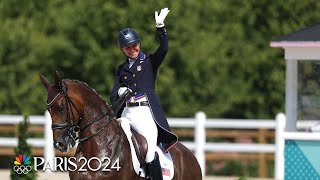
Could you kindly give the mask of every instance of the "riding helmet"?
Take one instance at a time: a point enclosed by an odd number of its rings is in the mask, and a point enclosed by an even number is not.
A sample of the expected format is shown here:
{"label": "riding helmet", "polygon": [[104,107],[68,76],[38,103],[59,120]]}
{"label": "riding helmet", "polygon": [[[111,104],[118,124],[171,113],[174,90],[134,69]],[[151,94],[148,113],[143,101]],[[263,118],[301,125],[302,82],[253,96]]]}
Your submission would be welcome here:
{"label": "riding helmet", "polygon": [[122,29],[119,33],[118,38],[118,46],[121,48],[128,45],[135,43],[140,41],[140,37],[139,36],[133,29],[129,28],[124,28],[126,29]]}

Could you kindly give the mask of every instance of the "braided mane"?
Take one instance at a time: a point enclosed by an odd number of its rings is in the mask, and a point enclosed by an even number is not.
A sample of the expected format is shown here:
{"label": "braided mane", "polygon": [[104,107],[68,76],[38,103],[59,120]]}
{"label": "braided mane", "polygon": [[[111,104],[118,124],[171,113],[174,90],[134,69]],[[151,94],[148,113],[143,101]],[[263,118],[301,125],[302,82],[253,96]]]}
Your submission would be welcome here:
{"label": "braided mane", "polygon": [[107,102],[103,99],[101,95],[97,93],[97,91],[91,87],[85,82],[79,80],[73,79],[63,79],[63,81],[69,81],[83,85],[89,89],[91,90],[103,100],[107,106],[109,106]]}

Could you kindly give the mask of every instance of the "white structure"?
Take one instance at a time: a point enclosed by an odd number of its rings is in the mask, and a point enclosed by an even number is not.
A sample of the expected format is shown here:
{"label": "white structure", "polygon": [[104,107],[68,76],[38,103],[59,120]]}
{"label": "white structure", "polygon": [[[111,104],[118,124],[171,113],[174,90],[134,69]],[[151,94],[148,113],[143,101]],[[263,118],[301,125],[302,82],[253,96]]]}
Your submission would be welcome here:
{"label": "white structure", "polygon": [[[286,101],[285,105],[286,111],[286,118],[284,114],[278,114],[277,118],[276,146],[275,167],[275,179],[288,179],[285,174],[285,161],[287,161],[285,158],[285,144],[286,140],[315,141],[320,141],[320,134],[318,133],[296,132],[298,103],[298,61],[311,60],[320,60],[320,23],[319,23],[312,26],[305,28],[293,33],[286,35],[282,37],[279,40],[270,42],[271,47],[279,47],[284,49],[284,55],[286,62]],[[294,161],[300,161],[299,157]],[[320,148],[315,145],[316,148]]]}
{"label": "white structure", "polygon": [[297,109],[298,100],[297,102],[298,93],[298,61],[309,60],[320,60],[320,23],[314,25],[300,30],[291,34],[286,35],[282,37],[279,40],[270,42],[271,47],[279,47],[284,49],[284,55],[286,62],[286,101],[285,106],[287,119],[286,128],[287,131],[296,131]]}

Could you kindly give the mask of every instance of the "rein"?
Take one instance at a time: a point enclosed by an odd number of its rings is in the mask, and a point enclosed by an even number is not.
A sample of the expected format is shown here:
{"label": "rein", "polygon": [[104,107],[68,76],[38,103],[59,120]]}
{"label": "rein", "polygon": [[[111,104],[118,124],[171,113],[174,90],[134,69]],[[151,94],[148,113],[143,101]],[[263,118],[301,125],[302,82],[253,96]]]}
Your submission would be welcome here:
{"label": "rein", "polygon": [[[98,122],[105,117],[110,113],[112,109],[110,108],[107,112],[97,119],[88,123],[84,125],[80,126],[81,120],[82,122],[82,117],[80,117],[80,114],[78,110],[67,94],[67,89],[66,85],[62,82],[62,92],[58,93],[53,99],[50,103],[47,103],[47,108],[49,109],[52,105],[58,98],[61,94],[65,99],[65,103],[67,112],[66,117],[67,121],[66,122],[62,124],[56,123],[52,123],[52,127],[51,128],[52,130],[68,128],[68,137],[70,138],[71,142],[68,143],[73,147],[78,139],[79,139],[79,143],[80,143],[89,139],[96,135],[105,129],[111,120],[106,123],[104,127],[100,129],[96,132],[87,137],[85,137],[81,139],[78,138],[78,134],[80,131],[85,129],[95,123]],[[74,113],[72,109],[72,105],[73,106],[79,116],[79,119],[77,124],[75,126],[75,117]],[[71,115],[72,117],[72,123],[71,120]]]}

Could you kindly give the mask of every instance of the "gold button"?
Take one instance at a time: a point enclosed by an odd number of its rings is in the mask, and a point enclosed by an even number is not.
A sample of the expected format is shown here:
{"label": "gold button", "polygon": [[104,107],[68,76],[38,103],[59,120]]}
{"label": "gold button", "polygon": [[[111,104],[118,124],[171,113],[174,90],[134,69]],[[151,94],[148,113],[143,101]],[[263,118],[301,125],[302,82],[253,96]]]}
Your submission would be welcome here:
{"label": "gold button", "polygon": [[138,84],[134,83],[134,87],[135,86]]}
{"label": "gold button", "polygon": [[137,95],[137,92],[133,93],[136,95]]}
{"label": "gold button", "polygon": [[132,76],[135,77],[137,75],[133,74]]}
{"label": "gold button", "polygon": [[127,76],[124,76],[124,79],[127,79]]}

